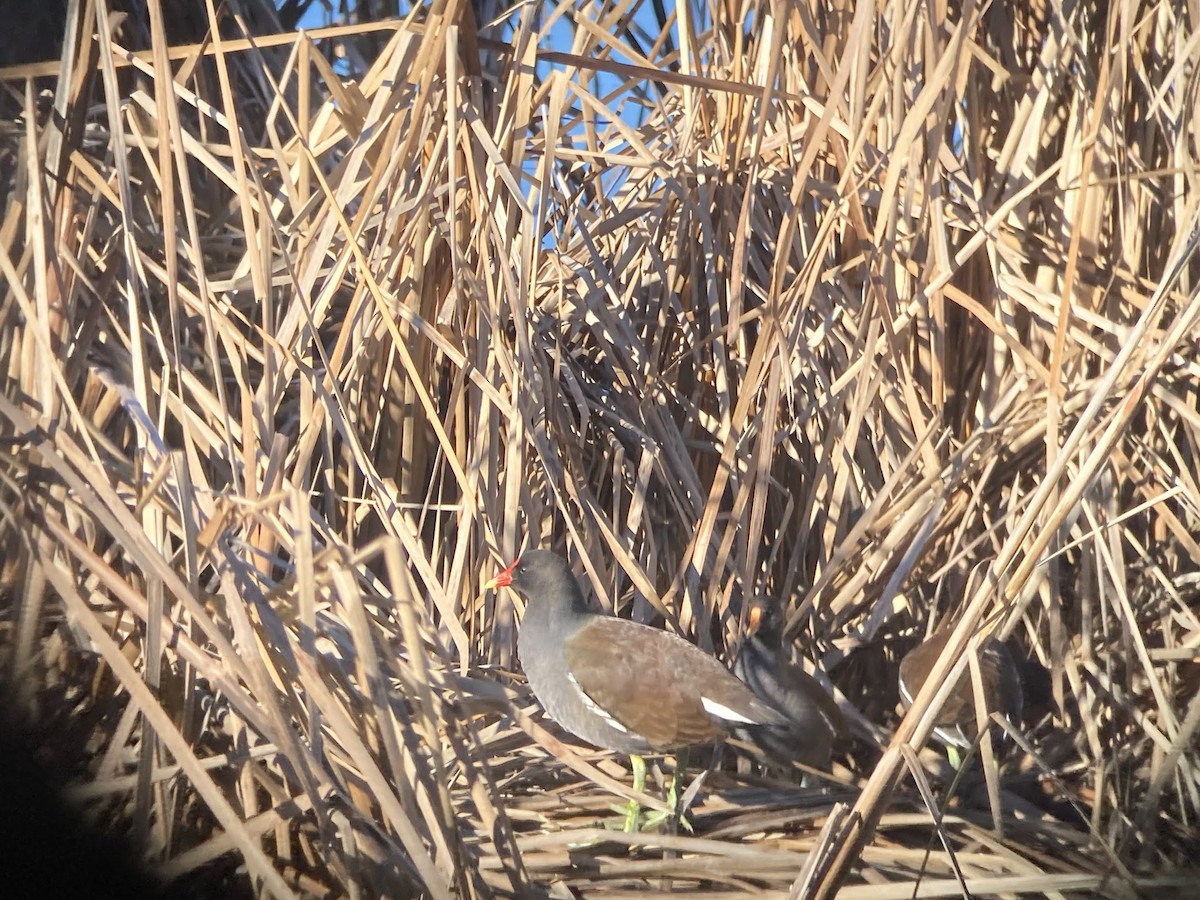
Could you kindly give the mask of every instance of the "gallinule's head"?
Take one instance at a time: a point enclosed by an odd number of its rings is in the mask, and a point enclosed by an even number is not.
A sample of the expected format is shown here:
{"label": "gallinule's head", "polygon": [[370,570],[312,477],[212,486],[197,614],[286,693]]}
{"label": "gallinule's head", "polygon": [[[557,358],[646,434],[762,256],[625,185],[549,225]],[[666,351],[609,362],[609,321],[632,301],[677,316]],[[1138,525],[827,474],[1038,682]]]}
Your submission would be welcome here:
{"label": "gallinule's head", "polygon": [[[1013,723],[1020,723],[1022,717],[1023,693],[1019,669],[1007,647],[994,637],[989,637],[979,645],[979,669],[983,696],[989,712],[1001,712]],[[974,689],[968,667],[945,702],[937,719],[934,734],[947,748],[962,749],[971,748],[977,729]],[[901,699],[907,708],[922,687],[945,649],[955,624],[948,622],[941,625],[927,640],[910,651],[900,662],[898,683]],[[998,751],[1005,746],[1006,736],[1001,728],[993,728],[993,738]]]}
{"label": "gallinule's head", "polygon": [[757,643],[780,654],[784,654],[783,641],[783,616],[782,605],[771,598],[759,596],[751,600],[747,607],[745,632],[747,640]]}
{"label": "gallinule's head", "polygon": [[737,730],[738,737],[756,746],[775,762],[788,766],[794,761],[811,768],[827,769],[831,759],[833,743],[847,733],[845,721],[835,701],[816,679],[790,661],[782,643],[783,622],[781,605],[772,598],[758,597],[750,602],[747,609],[745,638],[734,667],[735,672],[755,694],[770,703],[788,721],[780,726],[746,728]]}
{"label": "gallinule's head", "polygon": [[550,551],[535,549],[526,552],[484,586],[486,590],[509,586],[531,602],[536,597],[550,605],[566,604],[586,612],[587,605],[577,581],[563,558]]}

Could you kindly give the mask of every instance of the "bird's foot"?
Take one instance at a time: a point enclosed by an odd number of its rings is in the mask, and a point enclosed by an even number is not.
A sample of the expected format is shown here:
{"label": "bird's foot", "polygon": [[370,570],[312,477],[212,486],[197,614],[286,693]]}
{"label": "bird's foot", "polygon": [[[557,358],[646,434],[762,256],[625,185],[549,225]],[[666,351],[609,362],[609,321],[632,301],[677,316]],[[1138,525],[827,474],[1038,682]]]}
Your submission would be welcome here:
{"label": "bird's foot", "polygon": [[671,817],[676,823],[672,833],[677,833],[680,828],[690,833],[694,833],[693,827],[686,815],[686,808],[681,808],[678,789],[679,780],[683,773],[682,764],[677,764],[676,770],[672,776],[666,798],[668,807],[673,811]]}
{"label": "bird's foot", "polygon": [[[662,829],[675,819],[676,814],[659,809],[650,810],[643,815],[641,805],[631,800],[628,805],[614,805],[610,807],[618,816],[605,820],[604,827],[610,830],[621,830],[628,834],[656,832]],[[685,817],[679,816],[679,825],[689,832],[693,831],[691,824]]]}
{"label": "bird's foot", "polygon": [[[694,831],[690,822],[679,808],[678,783],[683,771],[683,765],[678,765],[670,780],[666,798],[667,810],[657,809],[649,812],[643,819],[640,802],[631,798],[626,806],[616,806],[610,807],[616,812],[623,815],[623,819],[607,821],[605,827],[616,828],[619,821],[623,832],[630,834],[642,831],[653,831],[668,825],[673,834],[681,827],[689,833]],[[645,761],[641,756],[632,755],[631,760],[633,771],[633,790],[640,795],[644,791],[646,771]]]}

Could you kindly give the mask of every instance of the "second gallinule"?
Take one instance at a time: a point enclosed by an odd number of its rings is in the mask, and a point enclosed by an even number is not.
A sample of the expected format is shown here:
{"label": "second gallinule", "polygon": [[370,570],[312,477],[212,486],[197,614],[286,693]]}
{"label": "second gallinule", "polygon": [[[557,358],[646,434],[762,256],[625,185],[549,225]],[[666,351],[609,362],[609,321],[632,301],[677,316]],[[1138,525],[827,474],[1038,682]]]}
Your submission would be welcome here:
{"label": "second gallinule", "polygon": [[[1019,669],[1006,645],[994,637],[989,637],[979,645],[978,663],[983,695],[988,712],[1001,712],[1016,724],[1022,720],[1023,692]],[[972,748],[974,741],[968,736],[976,733],[975,693],[969,668],[962,676],[943,705],[933,734],[946,746],[952,765],[958,767],[959,750]],[[901,698],[907,707],[924,684],[945,648],[955,624],[948,621],[938,627],[930,637],[907,654],[900,662],[898,684]],[[997,729],[992,732],[1000,739],[999,747],[1004,739],[1003,730]]]}
{"label": "second gallinule", "polygon": [[[518,652],[533,693],[552,718],[567,731],[597,746],[634,755],[671,750],[715,739],[735,725],[782,725],[785,720],[715,659],[677,635],[627,620],[591,612],[579,584],[563,558],[546,550],[530,550],[485,585],[485,589],[510,586],[528,601],[518,635]],[[644,777],[644,768],[635,764],[635,790],[640,791],[639,774]]]}
{"label": "second gallinule", "polygon": [[745,636],[733,671],[758,696],[766,700],[787,719],[787,724],[735,731],[739,738],[759,748],[773,761],[788,766],[795,762],[810,768],[828,770],[835,739],[847,736],[846,723],[835,701],[816,679],[788,659],[783,646],[782,611],[778,602],[771,598],[759,597],[748,603]]}

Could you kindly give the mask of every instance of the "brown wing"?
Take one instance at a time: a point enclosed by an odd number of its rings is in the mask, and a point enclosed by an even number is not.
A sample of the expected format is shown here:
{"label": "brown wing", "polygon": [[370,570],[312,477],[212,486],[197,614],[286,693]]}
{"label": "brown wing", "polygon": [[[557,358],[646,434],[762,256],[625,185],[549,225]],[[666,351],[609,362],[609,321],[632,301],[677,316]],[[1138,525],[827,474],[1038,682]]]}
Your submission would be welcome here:
{"label": "brown wing", "polygon": [[[918,694],[944,650],[952,631],[951,627],[940,627],[922,644],[912,650],[901,662],[899,675],[912,698]],[[967,673],[958,683],[943,705],[935,722],[936,726],[950,726],[974,721],[974,711],[973,694]]]}
{"label": "brown wing", "polygon": [[[1006,646],[994,638],[989,638],[980,644],[979,665],[984,688],[984,697],[990,711],[1002,711],[1015,722],[1020,720],[1022,702],[1019,672]],[[923,644],[912,651],[901,663],[900,674],[912,696],[916,695],[944,650],[952,631],[952,626],[940,628]],[[968,727],[975,724],[974,689],[970,680],[970,671],[968,667],[943,706],[935,724],[940,726],[957,725]]]}
{"label": "brown wing", "polygon": [[1024,700],[1019,668],[1007,646],[996,638],[990,638],[981,645],[979,657],[980,670],[985,686],[985,698],[990,712],[1001,712],[1017,725],[1021,722]]}
{"label": "brown wing", "polygon": [[722,733],[722,728],[705,707],[705,699],[753,722],[774,715],[716,660],[679,637],[657,629],[617,618],[596,618],[566,641],[564,649],[567,663],[580,689],[597,705],[629,731],[639,735],[659,750],[712,740]]}

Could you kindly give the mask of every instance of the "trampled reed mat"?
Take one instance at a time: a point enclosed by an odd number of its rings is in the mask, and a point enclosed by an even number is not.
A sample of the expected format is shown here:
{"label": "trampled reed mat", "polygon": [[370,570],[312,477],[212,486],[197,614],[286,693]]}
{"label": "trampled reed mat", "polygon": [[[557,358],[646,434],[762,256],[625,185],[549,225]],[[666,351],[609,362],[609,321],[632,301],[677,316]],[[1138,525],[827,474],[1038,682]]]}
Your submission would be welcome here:
{"label": "trampled reed mat", "polygon": [[[60,21],[37,5],[0,27],[0,671],[25,740],[83,821],[117,836],[174,897],[743,896],[829,897],[1197,897],[1200,800],[1200,291],[1196,8],[1180,3],[686,3],[428,4],[377,20],[378,5],[276,3],[70,1]],[[805,670],[846,720],[827,771],[800,771],[786,748],[761,758],[752,732],[690,747],[687,759],[650,755],[637,832],[620,830],[633,782],[629,758],[587,745],[546,716],[522,677],[519,596],[483,587],[527,548],[561,554],[596,610],[676,633],[731,669],[756,597],[780,603],[780,661]],[[641,661],[613,651],[611,691],[634,693],[639,714],[667,715],[678,672],[635,678]],[[43,809],[4,807],[18,860]],[[556,686],[626,730],[619,716],[563,674]]]}

